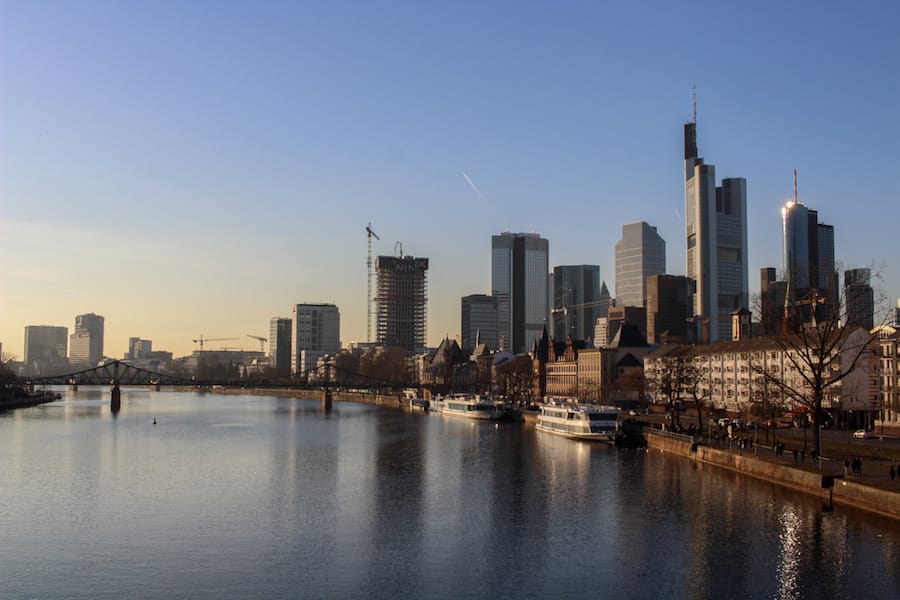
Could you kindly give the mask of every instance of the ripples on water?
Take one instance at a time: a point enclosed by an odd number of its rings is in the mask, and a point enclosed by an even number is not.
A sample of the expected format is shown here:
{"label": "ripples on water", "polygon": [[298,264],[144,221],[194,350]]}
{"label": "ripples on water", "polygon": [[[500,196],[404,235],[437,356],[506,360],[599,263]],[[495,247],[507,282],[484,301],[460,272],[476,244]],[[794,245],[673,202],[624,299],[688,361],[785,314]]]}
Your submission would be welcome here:
{"label": "ripples on water", "polygon": [[900,598],[897,523],[838,508],[823,514],[819,500],[670,456],[575,442],[535,432],[530,426],[484,424],[362,405],[339,404],[326,416],[316,402],[273,398],[126,391],[119,417],[109,415],[107,391],[83,390],[61,402],[0,415],[0,536],[0,597],[8,598],[398,598],[654,598]]}

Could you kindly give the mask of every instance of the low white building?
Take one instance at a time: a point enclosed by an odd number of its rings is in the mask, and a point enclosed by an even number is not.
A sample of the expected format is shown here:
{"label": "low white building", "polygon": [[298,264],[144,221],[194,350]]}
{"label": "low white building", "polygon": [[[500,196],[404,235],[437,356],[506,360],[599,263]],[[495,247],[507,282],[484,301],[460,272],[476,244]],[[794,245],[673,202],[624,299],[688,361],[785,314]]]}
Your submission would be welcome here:
{"label": "low white building", "polygon": [[[811,391],[802,374],[804,361],[791,346],[785,347],[773,338],[761,337],[751,339],[692,346],[672,344],[660,346],[644,357],[646,393],[654,403],[666,403],[669,399],[665,392],[667,375],[678,369],[678,363],[686,361],[693,366],[697,379],[697,394],[705,406],[741,415],[777,415],[798,406],[797,394],[811,396]],[[840,359],[833,361],[828,372],[833,377],[841,372],[850,371],[844,378],[826,388],[822,406],[839,423],[861,426],[880,409],[880,365],[876,359],[877,347],[866,330],[857,328],[843,334],[842,343],[833,351],[842,353]],[[852,362],[861,347],[868,344],[871,348],[858,357],[856,366],[851,370]],[[680,399],[688,403],[694,399],[685,389],[680,392]],[[775,377],[793,390],[794,394],[786,393],[783,386],[773,382]]]}

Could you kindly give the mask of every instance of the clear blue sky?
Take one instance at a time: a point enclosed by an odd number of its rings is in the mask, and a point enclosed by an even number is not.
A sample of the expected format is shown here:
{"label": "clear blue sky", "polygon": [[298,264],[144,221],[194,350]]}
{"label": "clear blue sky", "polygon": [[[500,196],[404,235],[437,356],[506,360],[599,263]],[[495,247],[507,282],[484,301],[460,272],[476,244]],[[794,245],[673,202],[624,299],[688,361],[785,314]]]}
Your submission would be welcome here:
{"label": "clear blue sky", "polygon": [[506,230],[537,232],[550,240],[551,264],[596,264],[614,292],[614,247],[624,223],[646,219],[666,239],[669,273],[684,272],[682,124],[691,117],[691,85],[697,85],[699,153],[723,176],[748,178],[751,293],[758,288],[758,268],[781,265],[780,206],[792,195],[792,169],[800,169],[800,197],[835,229],[837,259],[846,267],[878,265],[882,272],[881,291],[894,302],[900,293],[896,237],[900,214],[900,6],[897,2],[643,3],[325,2],[0,2],[0,6],[0,343],[21,359],[25,324],[74,325],[74,315],[92,311],[107,317],[106,354],[121,357],[129,335],[153,340],[155,348],[188,354],[196,337],[242,337],[244,348],[257,348],[247,333],[267,336],[270,316],[288,316],[295,302],[334,302],[341,310],[343,343],[366,338],[366,223],[382,237],[375,252],[391,255],[398,240],[407,254],[430,257],[429,341],[459,334],[459,297],[490,288],[490,235]]}

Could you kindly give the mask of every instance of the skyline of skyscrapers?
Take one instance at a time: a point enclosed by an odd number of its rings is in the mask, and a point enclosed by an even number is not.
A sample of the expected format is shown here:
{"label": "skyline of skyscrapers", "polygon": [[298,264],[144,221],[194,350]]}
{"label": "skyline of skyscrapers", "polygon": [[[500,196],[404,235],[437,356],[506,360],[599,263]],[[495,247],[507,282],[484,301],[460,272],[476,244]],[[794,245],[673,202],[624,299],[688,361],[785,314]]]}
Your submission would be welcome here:
{"label": "skyline of skyscrapers", "polygon": [[731,314],[735,309],[749,306],[748,272],[746,180],[742,178],[726,178],[716,187],[715,168],[698,155],[696,124],[696,120],[684,124],[685,210],[686,275],[695,281],[693,313],[707,323],[710,342],[731,339]]}
{"label": "skyline of skyscrapers", "polygon": [[497,298],[499,344],[501,349],[517,354],[522,354],[529,350],[540,337],[549,317],[549,242],[535,233],[504,233],[492,236],[491,295]]}
{"label": "skyline of skyscrapers", "polygon": [[657,228],[643,221],[622,225],[622,238],[615,245],[615,296],[617,304],[626,306],[645,307],[647,295],[647,276],[666,273],[666,243],[657,232]]}
{"label": "skyline of skyscrapers", "polygon": [[390,346],[398,346],[410,352],[418,351],[426,347],[427,319],[427,273],[429,265],[428,258],[405,255],[401,256],[380,256],[376,258],[375,270],[377,279],[376,312],[376,342]]}
{"label": "skyline of skyscrapers", "polygon": [[601,292],[600,269],[598,265],[563,265],[553,267],[553,300],[551,312],[552,320],[552,337],[558,341],[564,341],[569,337],[575,340],[587,340],[593,338],[596,320],[601,314]]}

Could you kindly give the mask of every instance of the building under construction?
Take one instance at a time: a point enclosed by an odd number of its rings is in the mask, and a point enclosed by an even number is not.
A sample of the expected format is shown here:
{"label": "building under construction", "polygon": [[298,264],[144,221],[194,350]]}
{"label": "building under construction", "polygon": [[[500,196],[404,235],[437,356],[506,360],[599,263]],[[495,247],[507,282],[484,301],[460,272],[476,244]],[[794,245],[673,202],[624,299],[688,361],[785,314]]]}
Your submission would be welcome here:
{"label": "building under construction", "polygon": [[376,313],[377,342],[389,346],[399,346],[410,352],[418,351],[425,347],[426,337],[427,273],[428,267],[428,259],[409,256],[380,256],[376,259],[377,293],[375,300],[377,306]]}

